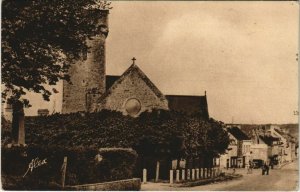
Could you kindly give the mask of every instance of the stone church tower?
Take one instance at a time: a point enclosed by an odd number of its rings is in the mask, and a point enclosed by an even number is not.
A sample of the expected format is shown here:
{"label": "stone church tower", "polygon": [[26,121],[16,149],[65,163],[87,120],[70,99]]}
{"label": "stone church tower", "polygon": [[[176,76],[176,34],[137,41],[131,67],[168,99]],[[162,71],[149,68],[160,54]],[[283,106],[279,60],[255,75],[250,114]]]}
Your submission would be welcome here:
{"label": "stone church tower", "polygon": [[72,64],[68,72],[70,76],[72,84],[65,82],[63,84],[63,94],[62,109],[62,113],[69,113],[81,111],[90,111],[91,104],[99,99],[99,98],[105,91],[105,43],[108,32],[108,10],[106,10],[103,17],[99,18],[99,26],[101,30],[100,34],[95,37],[91,40],[87,40],[87,43],[90,48],[87,53],[83,54],[81,59],[74,64]]}

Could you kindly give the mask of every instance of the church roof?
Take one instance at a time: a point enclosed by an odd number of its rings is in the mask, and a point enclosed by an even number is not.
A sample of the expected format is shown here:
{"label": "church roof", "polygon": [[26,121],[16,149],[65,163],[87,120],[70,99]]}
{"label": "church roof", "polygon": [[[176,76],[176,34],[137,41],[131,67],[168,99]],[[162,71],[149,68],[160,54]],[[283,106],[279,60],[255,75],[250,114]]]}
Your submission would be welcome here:
{"label": "church roof", "polygon": [[226,130],[234,137],[238,140],[240,141],[243,140],[250,140],[250,139],[242,130],[237,127],[231,127]]}
{"label": "church roof", "polygon": [[116,81],[120,78],[120,76],[112,75],[106,75],[106,90],[108,90],[115,82]]}
{"label": "church roof", "polygon": [[200,116],[206,118],[206,119],[209,118],[208,107],[206,95],[204,96],[198,96],[180,95],[166,95],[166,97],[168,101],[169,109],[172,110],[182,112],[187,114],[190,115],[196,114],[200,114]]}
{"label": "church roof", "polygon": [[[155,94],[158,98],[165,98],[165,97],[161,92],[151,81],[145,74],[136,64],[132,64],[118,79],[118,76],[111,76],[106,78],[110,80],[109,81],[106,85],[110,86],[106,91],[99,99],[100,102],[111,93],[114,88],[123,81],[124,78],[128,75],[132,73],[137,73],[140,77]],[[112,82],[112,86],[111,84]]]}

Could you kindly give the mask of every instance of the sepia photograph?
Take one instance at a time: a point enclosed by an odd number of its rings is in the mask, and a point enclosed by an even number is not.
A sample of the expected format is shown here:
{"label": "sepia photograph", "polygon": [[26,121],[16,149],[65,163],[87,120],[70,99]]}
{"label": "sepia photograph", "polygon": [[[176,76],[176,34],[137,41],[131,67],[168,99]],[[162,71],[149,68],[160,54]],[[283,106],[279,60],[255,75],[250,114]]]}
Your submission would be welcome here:
{"label": "sepia photograph", "polygon": [[1,184],[1,190],[18,191],[254,191],[299,191],[299,100],[299,1],[118,1],[96,0],[2,0],[1,7]]}

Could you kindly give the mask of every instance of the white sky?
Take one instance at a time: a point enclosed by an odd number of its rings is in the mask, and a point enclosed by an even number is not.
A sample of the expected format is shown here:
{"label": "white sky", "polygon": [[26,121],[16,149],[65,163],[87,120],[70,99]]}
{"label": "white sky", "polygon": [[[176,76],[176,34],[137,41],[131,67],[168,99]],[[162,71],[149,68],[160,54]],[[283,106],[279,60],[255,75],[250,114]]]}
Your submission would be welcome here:
{"label": "white sky", "polygon": [[[112,3],[113,8],[109,16],[109,34],[107,40],[107,74],[120,75],[131,65],[131,59],[134,55],[137,59],[137,64],[164,94],[203,95],[205,90],[207,91],[209,111],[211,117],[229,123],[234,119],[234,123],[298,123],[298,116],[293,115],[293,111],[298,109],[298,64],[296,60],[296,54],[298,50],[299,16],[299,5],[295,2],[264,2],[258,1],[226,2],[197,2],[193,1],[185,2],[139,2],[120,1]],[[49,103],[42,101],[41,96],[33,95],[33,107],[25,111],[27,115],[35,115],[38,108],[48,108],[53,111],[53,101]],[[56,99],[56,111],[60,111],[61,99],[61,94],[57,94]]]}

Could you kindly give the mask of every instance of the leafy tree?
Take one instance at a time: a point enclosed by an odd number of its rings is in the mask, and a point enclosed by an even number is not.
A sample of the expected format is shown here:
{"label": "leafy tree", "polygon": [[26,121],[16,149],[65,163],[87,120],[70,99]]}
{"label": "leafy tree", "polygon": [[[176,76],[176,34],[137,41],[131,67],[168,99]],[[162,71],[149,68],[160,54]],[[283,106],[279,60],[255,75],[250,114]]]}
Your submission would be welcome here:
{"label": "leafy tree", "polygon": [[[37,93],[41,93],[45,100],[49,100],[52,91],[44,85],[54,85],[60,80],[70,80],[66,73],[71,64],[80,57],[81,53],[87,49],[86,39],[91,39],[94,35],[99,33],[100,27],[97,20],[104,16],[108,11],[104,11],[111,8],[109,2],[98,0],[3,0],[2,6],[2,82],[5,87],[1,94],[4,100],[12,102],[19,100],[27,91],[32,91]],[[25,105],[29,105],[29,101],[21,99]]]}
{"label": "leafy tree", "polygon": [[121,112],[116,112],[103,110],[97,113],[88,113],[84,115],[79,113],[69,114],[55,114],[50,116],[26,118],[26,129],[27,133],[26,138],[27,143],[33,143],[41,145],[85,146],[86,147],[92,146],[97,147],[130,147],[136,150],[140,157],[145,158],[149,158],[155,161],[179,159],[197,159],[199,156],[204,157],[215,157],[219,154],[224,153],[228,146],[229,140],[227,133],[222,129],[222,123],[212,119],[204,120],[194,117],[187,116],[176,112],[163,110],[143,113],[137,118],[133,118],[129,116],[123,116]]}
{"label": "leafy tree", "polygon": [[165,158],[176,159],[184,157],[183,147],[183,143],[184,139],[183,135],[182,122],[184,119],[184,115],[172,111],[158,110],[153,110],[155,111],[142,113],[139,118],[137,118],[135,122],[139,129],[136,134],[137,138],[137,142],[133,144],[133,148],[140,154],[147,156],[151,156],[156,157],[156,160],[165,159]]}
{"label": "leafy tree", "polygon": [[224,153],[227,148],[229,144],[229,139],[228,135],[224,129],[222,122],[215,121],[214,119],[205,120],[193,117],[188,118],[184,125],[184,136],[185,140],[184,145],[186,158],[189,162],[196,158],[201,157],[207,157],[204,159],[208,160],[219,155],[220,154]]}

